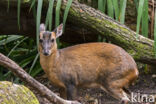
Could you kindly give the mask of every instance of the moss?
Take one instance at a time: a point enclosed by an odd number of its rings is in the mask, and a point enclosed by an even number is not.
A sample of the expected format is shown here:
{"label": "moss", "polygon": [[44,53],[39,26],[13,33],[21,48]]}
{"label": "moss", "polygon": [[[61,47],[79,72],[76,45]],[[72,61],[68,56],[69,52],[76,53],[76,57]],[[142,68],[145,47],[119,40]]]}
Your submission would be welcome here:
{"label": "moss", "polygon": [[1,83],[0,81],[0,104],[17,104],[17,102],[20,104],[39,104],[39,103],[36,97],[35,96],[29,89],[22,85],[13,84],[10,82],[6,81],[2,81]]}

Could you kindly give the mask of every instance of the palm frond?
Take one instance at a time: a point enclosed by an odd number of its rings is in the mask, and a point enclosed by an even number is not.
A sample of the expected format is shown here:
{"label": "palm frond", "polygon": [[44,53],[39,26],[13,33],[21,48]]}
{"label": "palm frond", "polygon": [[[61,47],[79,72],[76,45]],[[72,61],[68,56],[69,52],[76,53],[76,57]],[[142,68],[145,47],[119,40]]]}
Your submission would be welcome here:
{"label": "palm frond", "polygon": [[23,36],[15,35],[9,35],[6,39],[0,40],[0,46],[3,45],[4,45],[11,42],[15,41],[21,38],[23,38]]}
{"label": "palm frond", "polygon": [[56,5],[56,9],[55,20],[55,27],[57,27],[60,23],[60,12],[61,4],[62,0],[58,0]]}
{"label": "palm frond", "polygon": [[107,0],[98,0],[98,10],[99,10],[104,13],[104,5],[103,4],[105,3],[103,2]]}
{"label": "palm frond", "polygon": [[[56,9],[55,20],[55,27],[57,27],[60,23],[60,12],[61,4],[62,0],[58,0],[56,5]],[[58,45],[58,49],[60,47],[60,43],[58,37],[57,40],[56,40]]]}
{"label": "palm frond", "polygon": [[124,24],[125,20],[125,12],[126,8],[127,0],[121,0],[120,3],[120,14],[119,12],[120,16],[119,14],[119,19],[122,24]]}
{"label": "palm frond", "polygon": [[20,42],[15,45],[8,54],[7,56],[9,57],[12,52],[25,40],[29,38],[27,37],[23,38],[25,39],[20,40]]}
{"label": "palm frond", "polygon": [[39,35],[38,37],[39,33],[39,29],[41,18],[41,14],[42,8],[43,0],[38,0],[37,10],[37,14],[36,25],[36,39],[37,43],[36,41],[38,47],[39,39]]}
{"label": "palm frond", "polygon": [[112,0],[113,5],[115,14],[116,21],[117,20],[119,19],[119,9],[118,4],[118,0]]}
{"label": "palm frond", "polygon": [[18,0],[17,9],[17,23],[20,30],[20,16],[21,4],[21,0]]}
{"label": "palm frond", "polygon": [[29,13],[34,6],[36,2],[36,0],[32,0],[29,11]]}
{"label": "palm frond", "polygon": [[112,0],[107,0],[107,3],[108,15],[109,16],[113,18],[114,18],[114,12],[113,7]]}
{"label": "palm frond", "polygon": [[[47,27],[48,26],[49,26],[49,29],[51,32],[52,28],[52,19],[53,15],[52,17],[53,12],[53,8],[54,0],[49,0],[49,5],[47,13],[46,20],[45,25],[46,23],[46,29]],[[50,25],[48,25],[48,24],[49,24]]]}
{"label": "palm frond", "polygon": [[136,13],[138,13],[137,18],[137,26],[136,33],[136,37],[138,37],[138,35],[140,28],[140,24],[143,10],[144,2],[144,0],[139,0],[138,12]]}
{"label": "palm frond", "polygon": [[34,67],[36,63],[38,58],[39,58],[39,53],[38,53],[35,58],[30,68],[29,73],[29,75],[32,71],[32,70]]}
{"label": "palm frond", "polygon": [[145,0],[144,3],[143,9],[142,20],[142,34],[146,37],[148,37],[148,22],[149,24],[148,17],[148,0]]}
{"label": "palm frond", "polygon": [[68,0],[67,5],[65,9],[63,21],[63,27],[65,30],[65,25],[67,18],[69,10],[73,0]]}

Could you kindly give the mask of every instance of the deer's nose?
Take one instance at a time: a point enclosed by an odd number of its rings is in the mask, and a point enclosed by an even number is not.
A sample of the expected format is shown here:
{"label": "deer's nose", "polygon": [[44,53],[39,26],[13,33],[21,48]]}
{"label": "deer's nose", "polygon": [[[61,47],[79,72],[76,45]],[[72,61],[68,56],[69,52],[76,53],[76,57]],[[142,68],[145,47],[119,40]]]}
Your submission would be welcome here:
{"label": "deer's nose", "polygon": [[44,50],[43,53],[46,57],[47,56],[49,55],[49,51],[48,50]]}
{"label": "deer's nose", "polygon": [[50,55],[46,52],[44,52],[44,55],[46,56]]}

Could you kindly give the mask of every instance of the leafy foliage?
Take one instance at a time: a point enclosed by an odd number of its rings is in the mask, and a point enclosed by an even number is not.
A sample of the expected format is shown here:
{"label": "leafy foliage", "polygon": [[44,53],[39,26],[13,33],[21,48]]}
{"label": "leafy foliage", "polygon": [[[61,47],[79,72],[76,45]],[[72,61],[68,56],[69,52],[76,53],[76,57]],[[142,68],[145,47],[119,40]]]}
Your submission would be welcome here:
{"label": "leafy foliage", "polygon": [[[34,16],[36,20],[36,43],[33,39],[26,37],[14,35],[1,35],[0,38],[0,52],[6,55],[15,61],[31,75],[34,77],[36,75],[42,71],[39,61],[39,55],[37,49],[37,48],[39,41],[39,26],[41,22],[42,16],[42,11],[43,1],[45,0],[30,0],[31,5],[30,6],[29,12],[31,12],[32,11]],[[127,0],[78,0],[79,2],[88,4],[96,9],[98,9],[103,13],[107,14],[107,15],[123,24],[125,23],[125,16],[127,4]],[[62,0],[56,0],[58,1],[50,0],[49,1],[49,5],[47,11],[45,22],[46,26],[46,28],[50,31],[57,26],[62,22],[63,22],[65,28],[65,26],[68,15],[69,10],[73,0],[68,0],[66,7],[64,12],[63,21],[60,21],[60,11]],[[136,4],[137,14],[137,26],[136,31],[138,35],[141,29],[143,36],[148,37],[148,32],[149,34],[148,27],[149,22],[148,7],[148,0],[134,0],[135,6]],[[5,68],[0,68],[0,80],[14,78],[12,74],[4,69]],[[20,18],[21,4],[21,0],[18,0],[17,7],[17,24],[20,30]],[[155,54],[156,52],[156,22],[155,20],[154,32],[155,48]],[[59,42],[59,40],[57,40],[59,48],[60,47],[64,47],[67,46],[63,43]],[[98,41],[105,41],[99,34]],[[9,8],[10,0],[8,0],[8,10],[9,12]],[[54,13],[55,11],[55,17],[53,20]],[[56,2],[56,4],[54,7],[54,2]],[[19,79],[15,79],[16,82]],[[55,26],[52,25],[55,23]],[[155,15],[155,19],[156,21],[156,17]]]}
{"label": "leafy foliage", "polygon": [[[34,77],[35,76],[42,71],[42,69],[39,62],[39,55],[37,47],[39,42],[39,26],[41,22],[43,0],[38,0],[37,5],[37,13],[36,10],[36,0],[31,0],[31,5],[29,11],[33,10],[34,17],[36,17],[36,45],[33,39],[26,37],[25,37],[18,35],[1,35],[0,38],[0,52],[6,55],[12,59],[16,62],[23,68],[31,75]],[[48,29],[51,31],[52,29],[52,24],[53,10],[54,0],[49,0],[49,6],[47,12],[46,18],[45,20],[46,28],[49,27]],[[14,79],[17,83],[19,80],[19,79],[14,77],[11,73],[11,72],[1,67],[0,68],[0,80],[9,79],[7,80]],[[58,26],[60,23],[60,12],[61,4],[62,0],[58,0],[57,2],[56,9],[55,22],[55,26]],[[65,10],[63,22],[64,24],[65,25],[68,14],[69,9],[72,3],[72,0],[69,0],[68,2]],[[18,0],[17,9],[17,23],[20,30],[20,16],[21,0]],[[8,2],[8,10],[9,8],[9,0]],[[62,46],[64,46],[63,43]]]}
{"label": "leafy foliage", "polygon": [[[2,43],[4,44],[0,44],[0,50],[1,50],[0,52],[12,59],[16,62],[23,68],[24,68],[27,72],[28,70],[31,75],[35,75],[37,74],[42,71],[38,68],[41,65],[39,64],[34,65],[33,63],[33,69],[34,67],[33,73],[31,72],[33,71],[28,68],[32,66],[32,61],[34,64],[33,60],[35,59],[36,59],[35,56],[37,53],[37,48],[34,40],[30,38],[17,35],[11,35],[5,36],[7,35],[1,35],[0,38],[0,43]],[[7,80],[13,79],[18,82],[19,80],[19,79],[14,77],[10,71],[8,71],[4,68],[0,67],[0,71],[1,77],[0,75],[0,80],[9,79]],[[37,64],[38,63],[40,62],[37,60],[35,60]],[[36,74],[34,74],[35,72]]]}

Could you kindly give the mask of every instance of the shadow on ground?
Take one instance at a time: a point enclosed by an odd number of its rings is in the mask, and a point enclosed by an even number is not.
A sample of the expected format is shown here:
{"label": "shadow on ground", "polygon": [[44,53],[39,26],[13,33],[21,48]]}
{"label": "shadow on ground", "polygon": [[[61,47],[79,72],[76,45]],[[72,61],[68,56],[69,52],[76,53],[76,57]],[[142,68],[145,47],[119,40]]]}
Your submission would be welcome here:
{"label": "shadow on ground", "polygon": [[[82,104],[120,104],[120,102],[115,99],[108,94],[103,91],[99,89],[79,89],[78,92],[79,99],[82,101]],[[140,72],[139,78],[138,79],[135,84],[136,85],[130,86],[128,90],[136,94],[136,93],[139,94],[150,94],[155,95],[155,102],[156,100],[156,79],[155,75],[149,74],[145,74],[144,72]],[[48,80],[48,79],[41,76],[37,77],[36,79],[45,85],[49,88],[54,92],[59,95],[58,90],[58,89],[53,87]],[[47,99],[41,96],[34,90],[33,91],[36,95],[40,102],[40,104],[51,104]],[[154,103],[147,103],[143,102],[141,103],[131,103],[134,104],[156,104],[156,102]]]}

